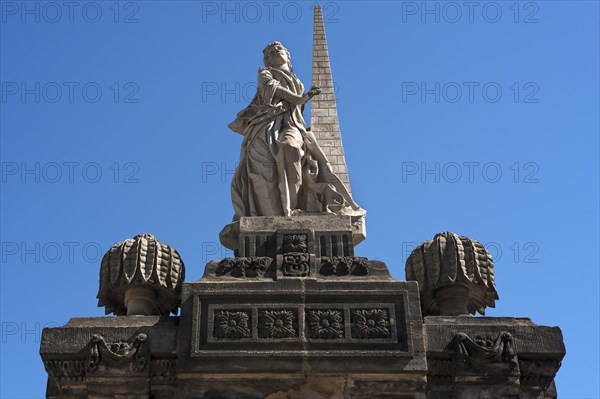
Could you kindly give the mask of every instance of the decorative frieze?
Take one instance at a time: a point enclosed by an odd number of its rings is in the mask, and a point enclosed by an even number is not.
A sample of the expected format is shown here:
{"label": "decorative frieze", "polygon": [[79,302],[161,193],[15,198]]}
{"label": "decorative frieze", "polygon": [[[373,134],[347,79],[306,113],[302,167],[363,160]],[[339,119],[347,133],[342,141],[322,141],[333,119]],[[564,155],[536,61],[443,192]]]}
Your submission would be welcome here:
{"label": "decorative frieze", "polygon": [[439,359],[427,358],[427,378],[429,383],[433,385],[448,385],[453,383],[455,364],[453,359]]}
{"label": "decorative frieze", "polygon": [[250,277],[263,277],[270,265],[273,259],[269,257],[239,257],[235,258],[224,258],[219,264],[216,270],[216,276],[229,276],[241,278]]}
{"label": "decorative frieze", "polygon": [[81,382],[85,378],[87,367],[87,363],[85,359],[71,359],[69,360],[48,360],[44,361],[44,366],[49,376],[60,384],[65,383],[72,383]]}
{"label": "decorative frieze", "polygon": [[[394,303],[372,304],[365,308],[365,304],[353,303],[317,303],[295,304],[241,303],[239,304],[211,304],[207,306],[206,332],[200,332],[200,337],[207,337],[207,342],[215,344],[226,343],[231,344],[236,342],[240,344],[265,341],[288,342],[314,342],[327,341],[359,344],[371,341],[395,344],[399,342],[397,331],[403,327],[398,326],[395,317],[395,307]],[[200,327],[204,324],[200,318]]]}
{"label": "decorative frieze", "polygon": [[174,382],[177,378],[177,358],[172,358],[170,359],[152,359],[150,365],[151,377],[154,382],[159,383],[163,383]]}
{"label": "decorative frieze", "polygon": [[561,361],[553,359],[523,359],[519,358],[518,360],[521,373],[520,383],[524,386],[541,387],[548,387],[554,379],[557,372],[561,365]]}
{"label": "decorative frieze", "polygon": [[345,276],[349,275],[358,276],[365,276],[369,274],[367,258],[361,257],[348,257],[343,256],[339,257],[322,257],[319,273],[326,276]]}

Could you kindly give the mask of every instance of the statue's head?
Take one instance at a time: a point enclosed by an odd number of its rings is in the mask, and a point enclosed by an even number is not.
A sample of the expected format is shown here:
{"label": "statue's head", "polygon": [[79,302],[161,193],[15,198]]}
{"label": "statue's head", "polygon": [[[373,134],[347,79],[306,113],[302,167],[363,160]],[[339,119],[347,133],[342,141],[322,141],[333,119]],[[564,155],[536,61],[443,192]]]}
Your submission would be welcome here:
{"label": "statue's head", "polygon": [[291,61],[291,57],[289,51],[285,48],[281,42],[276,41],[271,43],[267,45],[263,51],[264,58],[263,59],[265,67],[279,67],[285,64],[287,64],[291,71],[292,68]]}

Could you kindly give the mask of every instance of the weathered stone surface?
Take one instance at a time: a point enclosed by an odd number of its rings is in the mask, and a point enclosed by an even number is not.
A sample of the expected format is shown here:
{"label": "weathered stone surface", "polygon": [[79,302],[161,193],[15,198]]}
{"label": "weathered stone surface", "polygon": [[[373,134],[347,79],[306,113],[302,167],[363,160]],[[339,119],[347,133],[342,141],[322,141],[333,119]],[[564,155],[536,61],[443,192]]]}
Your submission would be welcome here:
{"label": "weathered stone surface", "polygon": [[[402,374],[375,375],[319,373],[309,374],[256,374],[248,378],[237,378],[233,376],[224,380],[221,376],[215,376],[207,375],[200,378],[201,384],[189,384],[187,379],[180,380],[180,398],[211,398],[236,399],[240,398],[295,399],[344,399],[348,398],[357,399],[385,398],[396,399],[405,399],[410,398],[425,399],[424,392],[425,379],[408,381]],[[224,391],[224,384],[230,389]]]}
{"label": "weathered stone surface", "polygon": [[[271,258],[229,258],[209,262],[205,269],[203,280],[218,280],[222,282],[243,279],[255,281],[268,281],[291,276],[277,275],[276,262]],[[393,280],[387,268],[383,262],[368,259],[360,257],[335,257],[331,258],[321,257],[307,276],[296,276],[301,277],[317,276],[319,280],[357,279],[357,277],[371,276],[380,279]],[[253,265],[265,260],[267,265],[264,273]]]}
{"label": "weathered stone surface", "polygon": [[266,217],[244,217],[239,220],[239,243],[236,257],[210,262],[206,267],[204,277],[209,279],[215,277],[236,279],[240,278],[267,279],[301,278],[318,276],[318,278],[329,277],[335,278],[343,276],[353,277],[370,275],[389,278],[389,274],[386,267],[379,267],[377,262],[373,263],[364,258],[355,256],[353,235],[355,232],[351,217],[343,215],[322,214],[324,215],[303,215],[291,217],[274,216]]}
{"label": "weathered stone surface", "polygon": [[[287,230],[292,231],[307,230],[318,233],[317,244],[321,243],[321,236],[325,236],[328,240],[327,245],[332,245],[331,239],[327,237],[335,236],[340,246],[344,245],[348,247],[348,251],[339,253],[347,256],[353,254],[354,246],[365,238],[360,226],[347,215],[325,214],[303,214],[291,217],[276,216],[243,217],[230,225],[236,231],[231,235],[239,241],[235,246],[235,253],[239,256],[262,256],[274,254],[276,244],[274,234],[278,230]],[[335,254],[329,249],[330,256]],[[322,246],[327,244],[324,240]],[[344,244],[343,240],[349,241]]]}
{"label": "weathered stone surface", "polygon": [[152,234],[140,234],[131,239],[116,244],[103,256],[100,272],[100,285],[98,295],[98,306],[104,306],[106,314],[113,313],[120,316],[125,315],[163,315],[176,314],[180,304],[181,285],[185,276],[185,268],[180,256],[175,249],[164,243],[159,242]]}
{"label": "weathered stone surface", "polygon": [[382,262],[369,262],[377,272],[359,276],[325,276],[317,274],[296,278],[275,279],[219,277],[215,273],[218,262],[208,263],[204,278],[194,283],[184,284],[178,360],[179,369],[185,371],[179,380],[180,397],[232,397],[313,398],[347,397],[366,398],[381,395],[388,397],[424,398],[426,366],[420,308],[416,283],[394,281]]}
{"label": "weathered stone surface", "polygon": [[239,231],[236,233],[239,241],[236,252],[237,256],[273,256],[277,251],[282,252],[277,246],[283,244],[276,241],[283,238],[275,236],[275,232],[279,231],[293,233],[312,234],[315,248],[317,246],[317,252],[323,256],[354,256],[354,246],[364,238],[350,216],[346,215],[320,214],[316,215],[304,214],[292,217],[275,216],[257,217],[242,217],[237,224]]}
{"label": "weathered stone surface", "polygon": [[[209,262],[202,280],[183,284],[182,318],[141,316],[73,319],[64,327],[43,330],[41,353],[49,378],[47,395],[51,398],[119,397],[186,398],[372,398],[376,397],[445,399],[498,398],[557,398],[553,380],[565,353],[560,328],[536,326],[529,319],[458,316],[421,316],[417,283],[392,280],[383,262],[366,261],[366,274],[323,274],[313,271],[310,275],[291,277],[265,270],[263,275],[244,272],[237,276],[217,272],[221,261]],[[307,240],[281,240],[280,250],[308,254],[317,251]]]}
{"label": "weathered stone surface", "polygon": [[136,397],[171,398],[176,396],[176,372],[178,317],[156,316],[131,316],[129,317],[110,317],[76,318],[70,320],[65,326],[58,328],[47,328],[43,330],[40,354],[49,376],[47,394],[47,398],[83,398]]}
{"label": "weathered stone surface", "polygon": [[[321,7],[315,7],[314,14],[312,78],[313,85],[321,88],[321,94],[312,99],[311,108],[311,129],[324,151],[336,156],[335,160],[329,159],[338,172],[338,176],[344,181],[349,193],[351,190],[347,170],[338,118],[336,101],[328,49],[322,12]],[[332,149],[340,149],[339,154],[333,154]]]}
{"label": "weathered stone surface", "polygon": [[245,217],[240,219],[240,233],[271,232],[281,229],[296,230],[310,229],[318,231],[351,231],[351,217],[346,215],[321,214],[317,215],[305,214],[307,215],[298,215],[294,217],[272,216],[254,217]]}
{"label": "weathered stone surface", "polygon": [[462,316],[456,317],[440,316],[424,318],[424,331],[427,343],[428,381],[428,398],[437,399],[452,397],[461,398],[485,397],[494,398],[535,398],[556,397],[553,381],[565,354],[562,335],[559,328],[539,326],[524,318],[499,318]]}
{"label": "weathered stone surface", "polygon": [[421,315],[417,283],[392,280],[385,263],[354,256],[350,218],[331,215],[287,218],[251,218],[241,220],[240,257],[207,263],[203,279],[184,285],[178,359],[179,370],[186,370],[178,377],[180,397],[271,397],[312,398],[347,397],[366,398],[380,395],[388,397],[425,398],[426,368]]}
{"label": "weathered stone surface", "polygon": [[416,296],[416,284],[389,280],[380,280],[372,276],[358,279],[326,280],[307,278],[270,281],[253,281],[243,280],[222,282],[217,279],[208,279],[184,285],[184,303],[182,311],[181,347],[189,347],[189,353],[185,349],[181,356],[192,368],[202,372],[221,370],[226,373],[235,372],[301,372],[306,371],[387,372],[394,364],[406,373],[423,371],[421,319]]}
{"label": "weathered stone surface", "polygon": [[485,315],[485,307],[495,307],[495,300],[499,299],[495,288],[493,264],[492,257],[482,244],[477,241],[449,232],[438,233],[432,240],[426,241],[414,250],[407,260],[405,269],[407,280],[419,282],[422,309],[423,315],[458,315],[478,312]]}

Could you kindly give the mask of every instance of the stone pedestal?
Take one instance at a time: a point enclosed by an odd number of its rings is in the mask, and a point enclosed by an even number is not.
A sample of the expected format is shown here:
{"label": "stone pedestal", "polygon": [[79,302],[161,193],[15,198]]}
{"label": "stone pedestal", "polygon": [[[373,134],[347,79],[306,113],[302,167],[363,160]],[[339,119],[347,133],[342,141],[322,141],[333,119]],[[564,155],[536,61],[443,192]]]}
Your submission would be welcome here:
{"label": "stone pedestal", "polygon": [[[286,397],[300,397],[325,398],[334,397],[319,391],[319,386],[335,387],[336,393],[364,392],[364,397],[371,397],[379,393],[410,392],[410,397],[425,398],[425,380],[426,366],[416,284],[389,280],[367,280],[346,276],[337,281],[296,277],[267,281],[246,281],[255,277],[241,277],[237,282],[202,281],[185,285],[180,336],[181,353],[179,368],[185,370],[185,377],[179,379],[180,397],[204,397],[194,395],[199,392],[221,392],[222,398],[235,397],[242,392],[254,392],[256,397],[268,397],[277,393]],[[374,262],[368,266],[382,273],[383,266]],[[288,396],[297,391],[298,396]]]}
{"label": "stone pedestal", "polygon": [[181,317],[155,316],[129,316],[72,319],[65,327],[44,329],[40,352],[49,376],[47,398],[268,398],[272,399],[319,398],[415,398],[428,399],[465,398],[555,398],[554,378],[565,352],[560,328],[536,326],[529,319],[456,316],[431,316],[422,318],[418,282],[393,280],[384,263],[355,256],[350,219],[342,216],[310,217],[290,217],[242,218],[237,257],[209,262],[200,281],[182,284]]}
{"label": "stone pedestal", "polygon": [[185,370],[185,376],[178,378],[180,398],[207,397],[216,392],[223,398],[249,397],[292,398],[372,397],[402,392],[405,398],[425,398],[426,366],[417,283],[392,280],[384,263],[355,257],[350,217],[329,215],[324,216],[241,218],[239,257],[208,263],[203,279],[183,286],[179,370]]}

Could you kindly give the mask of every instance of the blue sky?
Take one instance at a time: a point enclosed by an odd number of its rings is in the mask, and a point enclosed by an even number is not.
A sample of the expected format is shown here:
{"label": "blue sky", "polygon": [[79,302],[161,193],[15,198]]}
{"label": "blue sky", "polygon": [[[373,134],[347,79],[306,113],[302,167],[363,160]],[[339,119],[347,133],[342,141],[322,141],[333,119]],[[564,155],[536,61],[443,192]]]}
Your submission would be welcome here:
{"label": "blue sky", "polygon": [[[599,116],[599,7],[596,1],[478,2],[322,2],[349,175],[355,200],[367,211],[368,239],[357,247],[357,255],[385,261],[394,277],[404,279],[404,262],[413,247],[446,229],[482,241],[494,256],[499,302],[487,315],[529,317],[540,325],[561,326],[568,351],[556,381],[561,398],[598,398],[599,352]],[[179,250],[186,265],[188,283],[201,277],[206,261],[232,255],[218,245],[218,231],[231,219],[230,183],[242,140],[226,126],[252,98],[265,44],[280,39],[290,50],[295,71],[307,87],[311,83],[312,13],[311,2],[82,1],[67,6],[62,2],[2,1],[0,34],[1,180],[1,398],[35,398],[44,396],[46,376],[38,353],[41,327],[62,325],[72,317],[104,315],[96,301],[100,256],[116,242],[146,231]]]}

